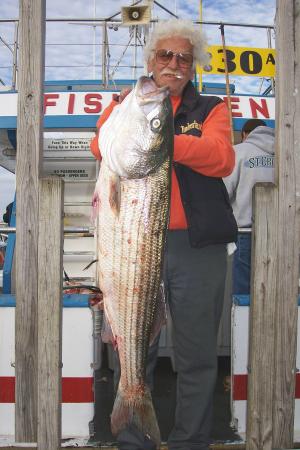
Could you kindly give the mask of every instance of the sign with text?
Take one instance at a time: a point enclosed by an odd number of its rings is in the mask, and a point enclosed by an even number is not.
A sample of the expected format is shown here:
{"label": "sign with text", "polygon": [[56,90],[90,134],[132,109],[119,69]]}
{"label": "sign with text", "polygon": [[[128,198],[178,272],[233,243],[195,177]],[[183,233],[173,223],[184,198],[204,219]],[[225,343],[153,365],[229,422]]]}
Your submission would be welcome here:
{"label": "sign with text", "polygon": [[95,170],[92,169],[94,168],[88,168],[84,167],[82,168],[72,167],[71,168],[69,164],[68,167],[64,168],[53,168],[51,171],[48,167],[48,173],[51,174],[63,177],[65,179],[77,181],[75,180],[91,180],[95,178]]}
{"label": "sign with text", "polygon": [[78,151],[86,151],[90,152],[90,144],[91,138],[66,138],[62,139],[58,138],[44,138],[44,150],[52,152],[73,151],[71,152]]}
{"label": "sign with text", "polygon": [[[84,128],[85,119],[91,117],[95,126],[98,118],[116,93],[112,91],[104,92],[75,92],[69,93],[65,92],[49,93],[44,93],[45,113],[45,119],[50,118],[54,118],[56,128]],[[275,97],[270,97],[239,95],[232,94],[231,99],[233,118],[240,118],[244,119],[257,118],[275,120]],[[16,119],[17,113],[17,93],[1,94],[0,95],[0,128],[7,128],[7,115]],[[76,151],[88,149],[88,141],[82,138],[80,143],[74,139],[68,140],[66,139],[62,140],[48,139],[46,143],[45,149],[49,151],[71,150]],[[217,96],[227,102],[227,96],[219,94]],[[46,126],[47,130],[51,129],[51,126]]]}
{"label": "sign with text", "polygon": [[[227,45],[226,49],[228,73],[234,75],[265,77],[275,77],[275,50],[267,48],[256,48],[234,47],[228,47]],[[220,75],[225,73],[224,55],[223,46],[208,46],[208,51],[211,55],[211,60],[209,64],[202,69],[198,67],[196,72],[207,74],[216,74]]]}
{"label": "sign with text", "polygon": [[[101,92],[48,92],[44,93],[44,112],[45,116],[71,116],[94,115],[99,116],[103,111],[115,97],[115,96],[119,94],[114,91],[105,91]],[[0,116],[17,116],[17,93],[4,93],[0,92]]]}

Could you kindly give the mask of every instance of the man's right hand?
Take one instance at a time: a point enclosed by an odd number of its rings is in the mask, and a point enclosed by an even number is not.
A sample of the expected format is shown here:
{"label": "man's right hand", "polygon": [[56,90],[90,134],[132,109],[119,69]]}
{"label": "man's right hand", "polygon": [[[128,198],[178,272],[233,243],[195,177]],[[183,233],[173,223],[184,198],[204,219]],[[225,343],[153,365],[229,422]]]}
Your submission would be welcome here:
{"label": "man's right hand", "polygon": [[119,98],[119,103],[123,103],[122,102],[129,93],[130,93],[132,89],[130,88],[125,88],[127,89],[123,89],[120,93]]}

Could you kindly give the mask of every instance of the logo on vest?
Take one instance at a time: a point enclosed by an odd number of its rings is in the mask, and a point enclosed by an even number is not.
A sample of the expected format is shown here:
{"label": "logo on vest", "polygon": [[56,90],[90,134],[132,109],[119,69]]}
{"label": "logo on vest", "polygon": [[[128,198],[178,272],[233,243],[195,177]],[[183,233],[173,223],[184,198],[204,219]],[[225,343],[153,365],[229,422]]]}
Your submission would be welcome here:
{"label": "logo on vest", "polygon": [[187,123],[187,125],[181,125],[181,131],[182,133],[186,133],[192,129],[196,129],[200,131],[202,130],[202,123],[197,123],[195,119],[192,123]]}

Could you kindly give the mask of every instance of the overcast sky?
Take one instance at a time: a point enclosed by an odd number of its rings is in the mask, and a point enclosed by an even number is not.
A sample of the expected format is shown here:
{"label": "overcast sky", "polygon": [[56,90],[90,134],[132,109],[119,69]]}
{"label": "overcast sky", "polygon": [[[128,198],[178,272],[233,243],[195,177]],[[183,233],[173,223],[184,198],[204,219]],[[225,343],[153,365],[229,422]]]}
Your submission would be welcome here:
{"label": "overcast sky", "polygon": [[[71,79],[86,79],[101,78],[102,45],[102,26],[95,27],[56,22],[47,24],[46,39],[46,80]],[[249,24],[273,25],[275,13],[275,6],[276,0],[258,0],[254,1],[244,0],[202,0],[203,20],[209,21]],[[121,8],[132,4],[123,0],[47,0],[47,18],[106,18],[115,15]],[[152,19],[160,18],[164,19],[172,17],[165,11],[157,3],[182,18],[188,18],[194,20],[199,20],[199,0],[161,0],[153,5]],[[268,47],[267,31],[254,28],[229,27],[225,28],[226,44],[251,47]],[[108,30],[108,41],[110,45],[110,73],[114,70],[115,66],[130,40],[130,28],[122,26],[116,32],[112,29]],[[11,74],[12,56],[8,48],[0,43],[0,77],[6,84],[10,83]],[[118,71],[114,74],[114,78],[132,78],[133,70],[124,66],[133,66],[133,49],[129,48],[120,62]],[[0,0],[0,18],[18,18],[18,0]],[[246,85],[248,90],[253,87],[256,94],[259,90],[260,80],[250,77],[236,77],[230,81],[237,82],[240,92]],[[220,26],[210,25],[203,27],[210,45],[221,45]],[[0,36],[9,44],[13,43],[14,29],[13,24],[0,24]],[[142,57],[138,53],[138,65],[142,66]],[[92,46],[95,38],[96,46]],[[115,19],[121,19],[119,14]],[[94,68],[94,57],[96,64]]]}
{"label": "overcast sky", "polygon": [[[102,44],[102,26],[95,27],[73,24],[68,22],[60,23],[47,23],[46,34],[46,57],[45,80],[101,79]],[[203,21],[228,22],[232,23],[247,24],[273,25],[277,0],[202,0]],[[46,5],[46,18],[78,18],[82,19],[101,18],[108,18],[119,12],[122,6],[130,6],[134,2],[121,0],[47,0]],[[114,74],[114,79],[131,79],[133,75],[133,48],[129,47],[122,59],[121,56],[130,40],[130,28],[120,26],[116,32],[113,28],[108,30],[108,38],[110,53],[109,72],[113,73],[117,62],[119,67]],[[194,21],[199,20],[199,0],[161,0],[153,4],[152,19],[166,19],[171,17],[159,4],[181,18],[188,18]],[[267,31],[255,28],[250,28],[226,26],[225,31],[226,44],[247,47],[268,47]],[[12,45],[14,40],[14,25],[0,23],[0,80],[7,85],[11,85],[12,65],[12,55],[8,48],[1,42],[2,38],[7,44]],[[14,176],[6,173],[0,168],[0,219],[2,216],[4,207],[13,198],[14,188]],[[259,94],[263,86],[267,87],[262,79],[251,77],[236,77],[231,77],[230,81],[236,84],[236,92]],[[13,19],[19,17],[19,0],[0,0],[0,19]],[[221,45],[221,40],[219,26],[203,26],[210,45]],[[225,81],[220,78],[206,76],[203,81]],[[139,50],[137,56],[137,64],[142,66],[142,57]],[[275,46],[272,32],[272,46]],[[142,68],[136,74],[142,74]],[[115,19],[121,19],[119,14]]]}

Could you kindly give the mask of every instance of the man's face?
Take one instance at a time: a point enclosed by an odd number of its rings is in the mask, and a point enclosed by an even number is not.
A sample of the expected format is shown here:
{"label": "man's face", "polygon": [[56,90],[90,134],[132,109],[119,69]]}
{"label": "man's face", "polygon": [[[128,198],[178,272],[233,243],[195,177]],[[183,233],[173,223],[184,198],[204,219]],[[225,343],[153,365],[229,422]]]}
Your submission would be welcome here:
{"label": "man's face", "polygon": [[[157,42],[155,50],[152,54],[148,63],[148,72],[152,72],[155,81],[159,87],[168,86],[170,90],[170,95],[181,95],[184,88],[188,81],[192,79],[194,73],[192,61],[193,47],[189,40],[179,37],[174,37],[170,38],[162,39]],[[174,53],[178,55],[173,55]]]}

